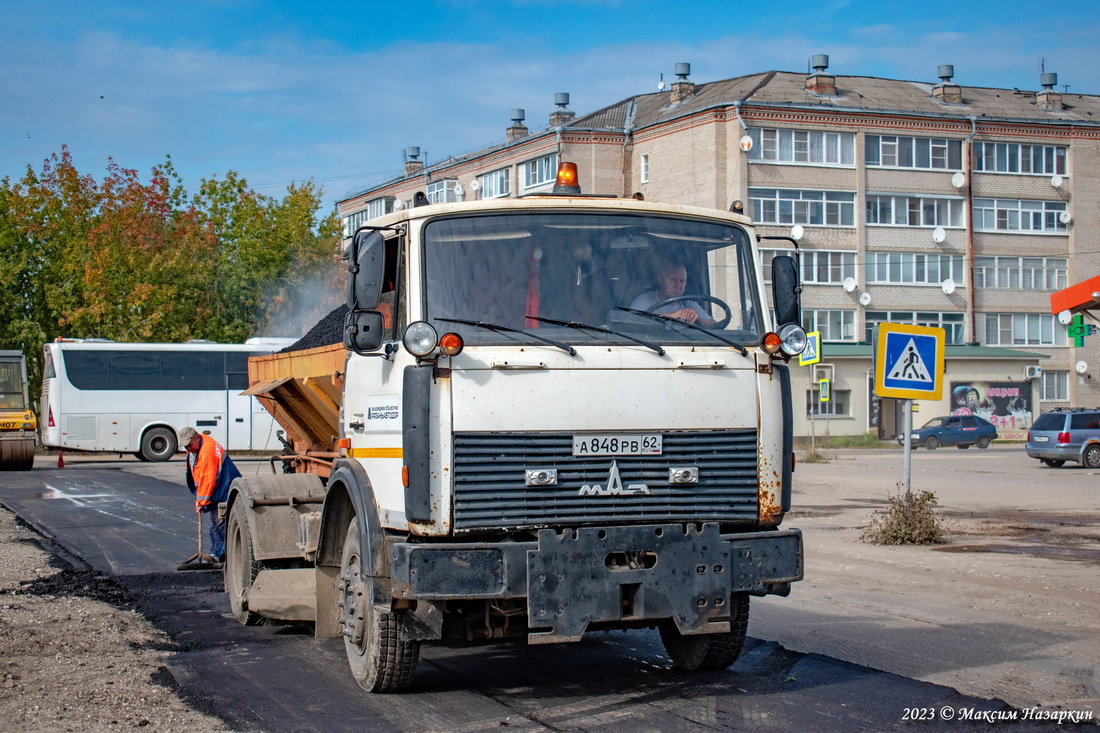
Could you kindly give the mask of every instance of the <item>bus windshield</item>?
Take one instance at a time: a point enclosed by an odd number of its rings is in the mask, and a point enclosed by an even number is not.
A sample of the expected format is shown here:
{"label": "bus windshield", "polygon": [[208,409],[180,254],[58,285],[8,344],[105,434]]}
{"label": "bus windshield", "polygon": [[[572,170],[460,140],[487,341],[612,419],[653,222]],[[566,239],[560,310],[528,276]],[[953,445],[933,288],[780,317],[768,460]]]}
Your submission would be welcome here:
{"label": "bus windshield", "polygon": [[[471,344],[534,344],[539,336],[568,344],[631,343],[631,337],[664,344],[720,344],[707,330],[747,346],[759,342],[765,330],[749,240],[743,229],[713,221],[634,214],[557,212],[533,213],[444,217],[425,225],[424,242],[427,317],[445,331],[457,331]],[[703,328],[685,327],[684,321]]]}
{"label": "bus windshield", "polygon": [[19,362],[0,362],[0,409],[17,410],[27,409],[22,381],[22,368]]}

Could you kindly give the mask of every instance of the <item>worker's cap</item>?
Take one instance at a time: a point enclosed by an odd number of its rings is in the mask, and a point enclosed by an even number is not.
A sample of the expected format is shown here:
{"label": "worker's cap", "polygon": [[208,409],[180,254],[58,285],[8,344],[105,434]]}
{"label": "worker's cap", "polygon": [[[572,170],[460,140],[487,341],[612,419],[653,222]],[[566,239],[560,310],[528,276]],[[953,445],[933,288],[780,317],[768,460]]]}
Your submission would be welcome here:
{"label": "worker's cap", "polygon": [[196,430],[192,427],[188,426],[181,429],[179,433],[179,441],[181,446],[187,446],[198,434]]}

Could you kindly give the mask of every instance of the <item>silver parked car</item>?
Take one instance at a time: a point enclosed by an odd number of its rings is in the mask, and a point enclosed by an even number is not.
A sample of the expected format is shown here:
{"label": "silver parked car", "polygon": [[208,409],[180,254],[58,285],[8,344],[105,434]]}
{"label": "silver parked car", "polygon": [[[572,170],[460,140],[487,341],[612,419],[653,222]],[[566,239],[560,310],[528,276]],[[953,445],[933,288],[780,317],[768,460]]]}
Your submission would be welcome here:
{"label": "silver parked car", "polygon": [[1039,460],[1050,467],[1059,467],[1069,460],[1090,468],[1100,468],[1100,409],[1079,408],[1068,410],[1057,409],[1040,415],[1029,430],[1026,451],[1028,456]]}

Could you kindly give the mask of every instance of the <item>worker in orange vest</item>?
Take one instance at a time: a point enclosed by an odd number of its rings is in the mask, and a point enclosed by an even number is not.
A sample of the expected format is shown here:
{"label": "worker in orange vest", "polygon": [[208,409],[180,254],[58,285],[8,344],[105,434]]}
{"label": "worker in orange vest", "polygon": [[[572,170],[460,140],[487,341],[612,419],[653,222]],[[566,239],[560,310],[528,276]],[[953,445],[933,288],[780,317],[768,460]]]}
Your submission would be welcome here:
{"label": "worker in orange vest", "polygon": [[222,446],[210,436],[201,434],[191,427],[184,427],[179,434],[179,442],[187,450],[186,477],[188,487],[196,499],[196,513],[210,515],[210,527],[211,555],[224,563],[225,553],[225,519],[218,517],[218,504],[227,500],[231,482],[242,475]]}

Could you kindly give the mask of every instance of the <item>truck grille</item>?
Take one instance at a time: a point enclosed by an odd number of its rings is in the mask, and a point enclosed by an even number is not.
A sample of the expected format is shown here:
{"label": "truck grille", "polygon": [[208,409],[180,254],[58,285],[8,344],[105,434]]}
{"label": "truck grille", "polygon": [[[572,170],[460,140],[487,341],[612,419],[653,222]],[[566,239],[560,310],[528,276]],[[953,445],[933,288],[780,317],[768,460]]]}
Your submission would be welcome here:
{"label": "truck grille", "polygon": [[[757,520],[757,432],[753,430],[663,433],[663,455],[656,456],[573,457],[571,434],[533,433],[521,434],[463,433],[454,435],[454,527],[456,531],[628,522],[683,522],[700,520],[751,523]],[[644,483],[649,493],[637,490],[620,493],[582,492],[582,487],[597,485],[607,488],[613,460],[617,465],[623,488]],[[557,468],[557,486],[526,487],[525,469]],[[697,484],[669,484],[669,467],[697,466],[700,476]]]}

